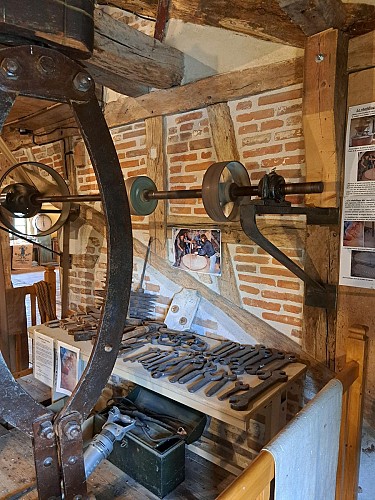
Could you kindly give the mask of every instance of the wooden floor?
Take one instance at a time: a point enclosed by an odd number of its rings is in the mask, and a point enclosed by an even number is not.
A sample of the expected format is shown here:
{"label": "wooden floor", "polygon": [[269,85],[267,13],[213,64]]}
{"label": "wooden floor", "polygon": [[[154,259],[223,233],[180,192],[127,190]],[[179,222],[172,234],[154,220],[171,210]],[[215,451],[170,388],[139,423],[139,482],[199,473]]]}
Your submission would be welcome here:
{"label": "wooden floor", "polygon": [[[38,498],[35,481],[35,474],[32,455],[31,441],[19,431],[14,429],[0,436],[0,499],[7,499],[35,500]],[[186,451],[186,479],[172,492],[166,496],[164,500],[212,500],[234,480],[234,476],[226,471],[188,451]],[[105,460],[88,480],[89,491],[98,500],[126,499],[137,500],[157,500],[157,497],[109,462]]]}

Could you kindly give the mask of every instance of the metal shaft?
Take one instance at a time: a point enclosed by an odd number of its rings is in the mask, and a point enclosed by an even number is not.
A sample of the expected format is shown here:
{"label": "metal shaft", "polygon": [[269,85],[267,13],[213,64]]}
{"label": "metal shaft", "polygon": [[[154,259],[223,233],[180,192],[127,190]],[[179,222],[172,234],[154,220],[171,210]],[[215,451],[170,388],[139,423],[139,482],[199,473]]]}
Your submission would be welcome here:
{"label": "metal shaft", "polygon": [[[280,189],[282,190],[284,195],[301,194],[322,193],[324,189],[324,182],[306,182],[304,183],[297,183],[287,184],[283,185]],[[235,184],[233,184],[230,189],[230,193],[233,198],[236,198],[242,196],[261,196],[258,186],[238,186]]]}
{"label": "metal shaft", "polygon": [[71,202],[94,201],[101,201],[101,197],[99,193],[95,194],[87,195],[69,195],[43,196],[43,195],[34,197],[35,201],[45,203],[67,202]]}
{"label": "metal shaft", "polygon": [[[143,197],[147,200],[155,199],[157,200],[180,199],[194,199],[202,197],[202,189],[195,189],[191,190],[154,191],[146,191]],[[322,182],[307,182],[303,183],[285,184],[283,190],[285,195],[294,194],[302,194],[319,193],[323,192],[324,186]],[[76,195],[54,196],[36,196],[35,199],[38,202],[48,203],[65,202],[101,201],[101,197],[100,194],[91,194],[89,195]],[[235,199],[242,196],[259,196],[258,186],[237,186],[236,184],[232,184],[230,191],[231,196]]]}

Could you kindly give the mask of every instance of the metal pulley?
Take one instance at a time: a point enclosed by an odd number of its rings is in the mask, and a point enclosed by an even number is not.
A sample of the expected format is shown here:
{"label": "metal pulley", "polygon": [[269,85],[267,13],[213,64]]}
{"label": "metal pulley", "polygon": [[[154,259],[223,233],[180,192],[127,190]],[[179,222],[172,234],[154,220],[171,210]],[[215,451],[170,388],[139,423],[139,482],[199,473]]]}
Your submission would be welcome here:
{"label": "metal pulley", "polygon": [[[29,218],[33,217],[39,213],[47,213],[48,211],[43,210],[42,206],[48,196],[53,199],[57,209],[52,211],[59,213],[58,218],[54,224],[49,228],[45,230],[37,230],[36,236],[44,236],[53,233],[63,226],[69,216],[71,204],[68,201],[63,203],[56,201],[56,196],[70,196],[69,190],[63,178],[52,168],[44,164],[37,162],[23,162],[14,165],[5,171],[0,180],[0,220],[6,227],[14,232],[19,232],[13,222],[13,218]],[[39,190],[36,184],[40,183],[40,179],[42,179],[43,191]],[[27,178],[28,182],[14,182],[14,180]],[[25,232],[24,234],[31,236],[36,235]]]}
{"label": "metal pulley", "polygon": [[[131,215],[146,216],[152,214],[156,209],[158,200],[179,199],[202,199],[207,215],[216,222],[228,222],[240,220],[240,205],[250,203],[252,197],[258,197],[265,201],[280,203],[285,201],[285,194],[295,194],[318,193],[323,192],[323,182],[316,182],[287,184],[284,178],[273,171],[269,174],[265,174],[258,185],[252,187],[247,169],[240,162],[234,161],[214,163],[205,172],[201,189],[185,190],[158,191],[153,180],[146,176],[137,176],[128,178],[125,182]],[[52,233],[62,226],[68,217],[71,202],[101,201],[101,194],[81,195],[70,195],[67,185],[60,175],[48,166],[35,162],[28,162],[15,165],[5,172],[0,181],[0,219],[9,229],[18,232],[12,221],[12,217],[31,217],[42,211],[42,203],[61,204],[61,212],[57,221],[49,230],[40,232],[35,236],[40,236]],[[44,191],[40,191],[32,184],[28,185],[24,183],[11,183],[18,172],[20,168],[35,180],[35,170],[40,169],[43,176],[49,176],[55,183],[47,182],[48,188]]]}

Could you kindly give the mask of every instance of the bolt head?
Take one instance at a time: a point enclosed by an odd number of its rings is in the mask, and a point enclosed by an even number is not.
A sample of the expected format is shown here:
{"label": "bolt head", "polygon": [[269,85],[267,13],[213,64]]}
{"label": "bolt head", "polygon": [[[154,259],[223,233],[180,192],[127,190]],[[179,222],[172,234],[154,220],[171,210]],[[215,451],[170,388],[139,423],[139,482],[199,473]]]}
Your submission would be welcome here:
{"label": "bolt head", "polygon": [[69,438],[67,439],[75,439],[80,433],[80,427],[78,423],[74,421],[67,423],[64,428],[65,435]]}
{"label": "bolt head", "polygon": [[73,81],[73,84],[76,89],[81,92],[86,92],[90,89],[93,84],[93,80],[91,76],[88,74],[83,72],[79,72],[75,77]]}
{"label": "bolt head", "polygon": [[51,466],[53,461],[52,457],[46,457],[43,462],[43,466],[46,467],[47,467]]}
{"label": "bolt head", "polygon": [[316,62],[318,62],[318,63],[323,61],[325,58],[324,54],[320,53],[318,53],[315,58]]}
{"label": "bolt head", "polygon": [[77,461],[77,457],[75,456],[71,456],[68,458],[68,462],[70,465],[74,465]]}
{"label": "bolt head", "polygon": [[51,423],[52,422],[46,421],[44,423],[43,421],[40,425],[39,435],[49,440],[53,439],[54,435],[53,427]]}
{"label": "bolt head", "polygon": [[16,59],[8,58],[4,58],[1,63],[1,69],[5,74],[6,77],[12,79],[17,79],[21,68],[19,63]]}

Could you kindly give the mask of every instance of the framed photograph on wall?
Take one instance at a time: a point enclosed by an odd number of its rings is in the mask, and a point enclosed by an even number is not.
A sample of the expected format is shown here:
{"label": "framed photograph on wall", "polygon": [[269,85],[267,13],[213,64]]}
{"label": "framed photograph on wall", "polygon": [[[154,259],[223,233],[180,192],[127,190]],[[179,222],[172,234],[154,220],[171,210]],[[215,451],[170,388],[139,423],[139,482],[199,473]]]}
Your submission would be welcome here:
{"label": "framed photograph on wall", "polygon": [[218,229],[202,229],[182,228],[174,227],[172,231],[173,258],[174,258],[173,266],[186,271],[190,271],[220,276],[221,274],[221,231]]}

